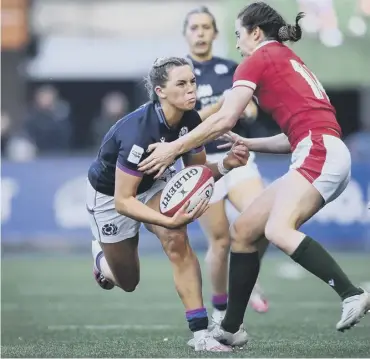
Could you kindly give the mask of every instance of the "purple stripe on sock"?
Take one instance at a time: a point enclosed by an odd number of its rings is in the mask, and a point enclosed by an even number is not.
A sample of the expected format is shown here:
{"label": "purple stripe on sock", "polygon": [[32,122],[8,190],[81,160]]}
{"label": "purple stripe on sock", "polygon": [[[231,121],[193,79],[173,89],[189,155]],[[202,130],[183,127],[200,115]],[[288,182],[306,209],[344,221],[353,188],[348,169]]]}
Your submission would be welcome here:
{"label": "purple stripe on sock", "polygon": [[101,272],[101,268],[100,263],[101,260],[104,256],[104,254],[101,250],[97,256],[95,262],[97,268],[99,272]]}
{"label": "purple stripe on sock", "polygon": [[202,307],[197,309],[186,311],[186,319],[189,320],[196,318],[202,318],[207,317],[207,312],[206,308]]}
{"label": "purple stripe on sock", "polygon": [[213,295],[212,300],[212,302],[214,305],[227,304],[228,296],[227,294],[223,294],[219,295]]}
{"label": "purple stripe on sock", "polygon": [[124,166],[118,162],[117,161],[116,165],[118,168],[124,172],[137,177],[143,177],[143,173],[142,172],[133,170],[128,168]]}

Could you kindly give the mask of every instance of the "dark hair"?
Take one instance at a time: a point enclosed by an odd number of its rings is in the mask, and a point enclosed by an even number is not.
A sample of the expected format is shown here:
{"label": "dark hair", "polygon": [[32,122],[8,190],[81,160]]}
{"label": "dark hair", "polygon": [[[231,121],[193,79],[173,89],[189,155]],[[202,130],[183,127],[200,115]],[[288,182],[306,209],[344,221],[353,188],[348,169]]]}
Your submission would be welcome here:
{"label": "dark hair", "polygon": [[148,74],[145,78],[145,86],[147,90],[150,100],[158,100],[158,97],[155,91],[156,86],[164,87],[168,80],[168,74],[170,69],[174,67],[186,66],[187,65],[193,69],[192,63],[188,59],[184,58],[176,57],[166,57],[162,58],[157,58],[153,64],[151,69]]}
{"label": "dark hair", "polygon": [[215,17],[209,10],[206,6],[201,6],[199,7],[194,9],[188,12],[185,18],[183,25],[183,34],[185,34],[186,29],[188,25],[190,16],[194,14],[206,14],[210,16],[212,20],[212,24],[215,32],[216,34],[218,33],[218,29]]}
{"label": "dark hair", "polygon": [[242,9],[238,15],[238,19],[240,19],[243,27],[247,28],[249,32],[253,31],[257,26],[262,29],[267,39],[272,39],[281,42],[291,41],[296,42],[300,40],[302,36],[302,30],[298,22],[304,17],[304,13],[301,12],[296,16],[295,25],[287,24],[283,18],[274,8],[263,2],[255,2]]}

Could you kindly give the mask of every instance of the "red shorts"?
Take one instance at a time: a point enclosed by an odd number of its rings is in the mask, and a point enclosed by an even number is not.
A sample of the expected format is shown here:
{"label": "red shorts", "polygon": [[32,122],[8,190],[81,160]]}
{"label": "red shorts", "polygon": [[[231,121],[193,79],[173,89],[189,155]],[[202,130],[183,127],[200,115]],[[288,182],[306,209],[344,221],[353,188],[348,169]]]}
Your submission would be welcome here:
{"label": "red shorts", "polygon": [[296,170],[310,182],[318,191],[322,196],[326,203],[334,200],[342,193],[347,186],[349,182],[351,174],[351,158],[349,150],[339,137],[323,133],[331,133],[333,132],[318,129],[310,131],[308,135],[299,142],[292,153],[292,159],[290,169]]}

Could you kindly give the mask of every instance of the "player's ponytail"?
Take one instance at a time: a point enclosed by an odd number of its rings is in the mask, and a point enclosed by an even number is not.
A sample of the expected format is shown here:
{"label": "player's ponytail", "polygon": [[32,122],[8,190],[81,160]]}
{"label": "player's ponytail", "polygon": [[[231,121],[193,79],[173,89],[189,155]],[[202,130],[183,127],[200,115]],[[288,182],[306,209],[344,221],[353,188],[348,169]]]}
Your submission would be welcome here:
{"label": "player's ponytail", "polygon": [[296,17],[295,25],[293,25],[287,24],[280,27],[278,31],[278,41],[283,42],[290,41],[295,42],[299,41],[302,37],[302,30],[300,24],[299,26],[299,21],[306,15],[302,12],[300,12]]}
{"label": "player's ponytail", "polygon": [[264,33],[267,40],[275,40],[280,42],[291,41],[296,42],[300,40],[302,36],[302,30],[298,22],[305,16],[302,12],[297,15],[295,25],[287,24],[283,17],[273,8],[264,2],[255,2],[242,9],[238,16],[241,22],[242,26],[246,28],[250,32],[259,27]]}

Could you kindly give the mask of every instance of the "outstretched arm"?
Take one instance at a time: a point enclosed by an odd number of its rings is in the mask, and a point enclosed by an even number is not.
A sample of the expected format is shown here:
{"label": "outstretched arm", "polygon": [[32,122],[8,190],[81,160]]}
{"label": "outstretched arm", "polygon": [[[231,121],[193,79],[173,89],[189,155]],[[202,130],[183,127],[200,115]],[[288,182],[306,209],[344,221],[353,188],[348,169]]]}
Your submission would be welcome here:
{"label": "outstretched arm", "polygon": [[247,139],[248,147],[251,151],[266,153],[286,154],[291,152],[291,146],[287,136],[283,133],[277,135],[269,137],[259,138]]}
{"label": "outstretched arm", "polygon": [[229,143],[218,146],[218,148],[230,148],[236,141],[244,143],[250,151],[265,153],[286,154],[291,152],[291,146],[287,136],[283,133],[273,136],[269,137],[257,138],[245,138],[238,135],[230,131],[221,138]]}
{"label": "outstretched arm", "polygon": [[233,128],[251,99],[253,94],[253,90],[247,87],[235,87],[226,94],[224,102],[220,110],[208,118],[193,130],[186,135],[173,142],[173,144],[176,148],[178,153],[184,153],[205,143],[215,139],[224,133],[231,130]]}
{"label": "outstretched arm", "polygon": [[[225,96],[230,90],[226,90],[223,95],[219,100],[218,102],[210,105],[208,105],[198,111],[198,113],[202,121],[204,121],[209,117],[215,113],[220,110],[224,102]],[[242,114],[241,118],[252,119],[253,119],[253,122],[257,116],[258,112],[258,108],[256,104],[255,104],[253,100],[251,100],[246,107]]]}
{"label": "outstretched arm", "polygon": [[152,174],[157,172],[155,178],[159,178],[160,176],[179,154],[184,154],[194,148],[200,147],[201,145],[218,137],[224,133],[232,129],[240,116],[251,99],[253,94],[253,90],[247,87],[240,86],[234,88],[227,94],[223,105],[219,111],[211,116],[186,135],[171,143],[158,143],[149,145],[147,152],[155,151],[137,166],[139,170],[148,174]]}
{"label": "outstretched arm", "polygon": [[225,157],[220,160],[219,162],[213,163],[206,161],[206,154],[205,150],[199,153],[195,154],[191,154],[183,156],[183,161],[185,166],[198,165],[204,165],[209,168],[212,172],[215,182],[232,169],[235,168],[246,165],[248,161],[249,156],[249,152],[247,147],[242,143],[238,142],[232,146],[232,148]]}
{"label": "outstretched arm", "polygon": [[209,105],[205,107],[198,111],[198,113],[202,121],[204,121],[209,117],[221,109],[224,100],[222,97],[222,99],[217,102],[217,103]]}

